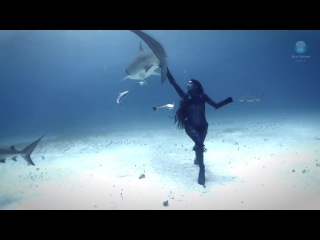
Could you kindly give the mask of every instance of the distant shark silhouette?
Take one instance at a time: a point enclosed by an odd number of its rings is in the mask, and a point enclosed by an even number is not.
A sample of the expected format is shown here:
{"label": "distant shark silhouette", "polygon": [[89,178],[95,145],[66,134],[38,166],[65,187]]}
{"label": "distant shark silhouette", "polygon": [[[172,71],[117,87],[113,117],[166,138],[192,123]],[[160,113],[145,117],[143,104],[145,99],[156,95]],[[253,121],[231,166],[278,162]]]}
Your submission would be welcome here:
{"label": "distant shark silhouette", "polygon": [[160,74],[154,71],[160,67],[160,62],[159,60],[153,52],[154,51],[148,50],[149,51],[144,51],[142,47],[142,43],[140,41],[139,51],[138,55],[134,58],[127,68],[126,70],[127,76],[122,80],[129,79],[138,80],[140,85],[143,86],[143,85],[147,85],[146,78],[150,76],[151,75],[155,75],[160,76]]}
{"label": "distant shark silhouette", "polygon": [[167,63],[166,59],[167,55],[164,48],[163,47],[159,42],[144,32],[140,30],[130,30],[134,33],[140,37],[150,48],[156,56],[158,59],[160,63],[159,66],[161,69],[161,83],[164,83],[167,77]]}
{"label": "distant shark silhouette", "polygon": [[5,163],[6,159],[11,159],[15,161],[18,161],[15,159],[19,156],[23,157],[29,165],[35,165],[32,160],[30,156],[33,151],[43,137],[43,136],[38,139],[22,150],[23,151],[16,150],[14,146],[11,146],[10,149],[1,149],[0,147],[0,163]]}
{"label": "distant shark silhouette", "polygon": [[247,95],[242,97],[238,99],[238,101],[248,103],[257,102],[261,102],[262,100],[262,96],[260,97],[250,94]]}

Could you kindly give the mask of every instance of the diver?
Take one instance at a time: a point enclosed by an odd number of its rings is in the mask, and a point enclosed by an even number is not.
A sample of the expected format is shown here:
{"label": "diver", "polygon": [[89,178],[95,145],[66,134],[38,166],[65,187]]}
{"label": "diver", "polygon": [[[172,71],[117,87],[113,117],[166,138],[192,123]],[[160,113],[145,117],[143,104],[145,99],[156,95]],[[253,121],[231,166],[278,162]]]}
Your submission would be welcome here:
{"label": "diver", "polygon": [[176,112],[175,117],[174,123],[178,123],[177,124],[178,129],[185,129],[188,136],[192,139],[195,144],[193,148],[195,152],[195,156],[194,164],[199,165],[198,184],[205,186],[205,167],[203,158],[203,154],[206,150],[204,143],[207,134],[208,128],[208,124],[205,115],[205,103],[207,103],[216,109],[220,108],[228,104],[234,102],[231,96],[222,101],[217,103],[210,98],[205,92],[201,84],[198,80],[192,79],[187,83],[187,93],[184,92],[176,82],[168,67],[167,72],[167,76],[170,82],[173,86],[180,97],[180,103],[179,107]]}

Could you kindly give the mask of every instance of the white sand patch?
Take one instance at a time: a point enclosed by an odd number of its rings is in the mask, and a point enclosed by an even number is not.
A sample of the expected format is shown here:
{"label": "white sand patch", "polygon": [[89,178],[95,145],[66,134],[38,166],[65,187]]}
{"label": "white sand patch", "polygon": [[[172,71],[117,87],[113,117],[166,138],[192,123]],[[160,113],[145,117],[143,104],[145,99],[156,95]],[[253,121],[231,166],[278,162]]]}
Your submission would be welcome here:
{"label": "white sand patch", "polygon": [[[314,122],[294,121],[294,119],[274,119],[274,121],[260,119],[232,122],[211,123],[205,144],[208,151],[204,154],[206,169],[206,188],[197,184],[198,166],[193,164],[194,154],[192,150],[193,143],[184,132],[173,129],[161,129],[105,133],[98,135],[70,137],[48,140],[44,138],[31,156],[37,166],[28,166],[24,160],[19,158],[17,162],[9,161],[0,165],[0,209],[159,209],[163,210],[178,209],[320,209],[320,141],[316,138],[320,132],[319,126]],[[162,204],[168,200],[168,207]]]}

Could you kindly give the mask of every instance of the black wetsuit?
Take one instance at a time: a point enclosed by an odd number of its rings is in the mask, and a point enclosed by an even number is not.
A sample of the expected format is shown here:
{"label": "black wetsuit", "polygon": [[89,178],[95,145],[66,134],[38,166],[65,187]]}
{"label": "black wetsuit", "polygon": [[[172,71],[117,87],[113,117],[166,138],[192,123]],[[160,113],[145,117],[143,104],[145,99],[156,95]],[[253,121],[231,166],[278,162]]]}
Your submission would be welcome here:
{"label": "black wetsuit", "polygon": [[[186,116],[184,120],[184,127],[187,134],[190,138],[194,141],[195,145],[193,149],[196,153],[196,161],[199,165],[200,171],[204,172],[203,151],[205,150],[204,145],[204,141],[206,137],[208,128],[208,123],[205,116],[205,103],[207,103],[216,109],[220,108],[229,103],[233,102],[232,98],[230,97],[222,101],[217,103],[211,99],[206,93],[200,94],[193,91],[184,92],[176,82],[168,68],[167,76],[170,82],[173,86],[181,99],[182,103],[186,105]],[[203,176],[203,184],[204,182],[204,174]]]}
{"label": "black wetsuit", "polygon": [[227,98],[227,99],[217,103],[210,98],[207,94],[200,94],[196,92],[190,91],[186,93],[182,90],[173,77],[168,68],[168,78],[170,82],[174,87],[176,91],[182,100],[183,104],[186,104],[187,112],[187,116],[184,121],[185,125],[185,131],[189,136],[195,143],[195,147],[204,147],[204,141],[207,133],[208,125],[205,114],[205,103],[207,103],[216,109],[220,108],[229,103],[232,102],[232,98]]}

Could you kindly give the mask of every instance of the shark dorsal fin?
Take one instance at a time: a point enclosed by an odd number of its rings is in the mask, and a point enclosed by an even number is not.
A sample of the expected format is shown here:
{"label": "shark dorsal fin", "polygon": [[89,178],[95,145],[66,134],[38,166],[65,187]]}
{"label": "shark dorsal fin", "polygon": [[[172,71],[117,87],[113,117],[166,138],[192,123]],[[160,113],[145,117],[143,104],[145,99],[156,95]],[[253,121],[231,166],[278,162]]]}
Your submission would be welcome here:
{"label": "shark dorsal fin", "polygon": [[140,41],[139,50],[139,52],[143,52],[144,50],[142,46],[142,41]]}
{"label": "shark dorsal fin", "polygon": [[11,146],[10,149],[14,151],[17,151],[14,146]]}

